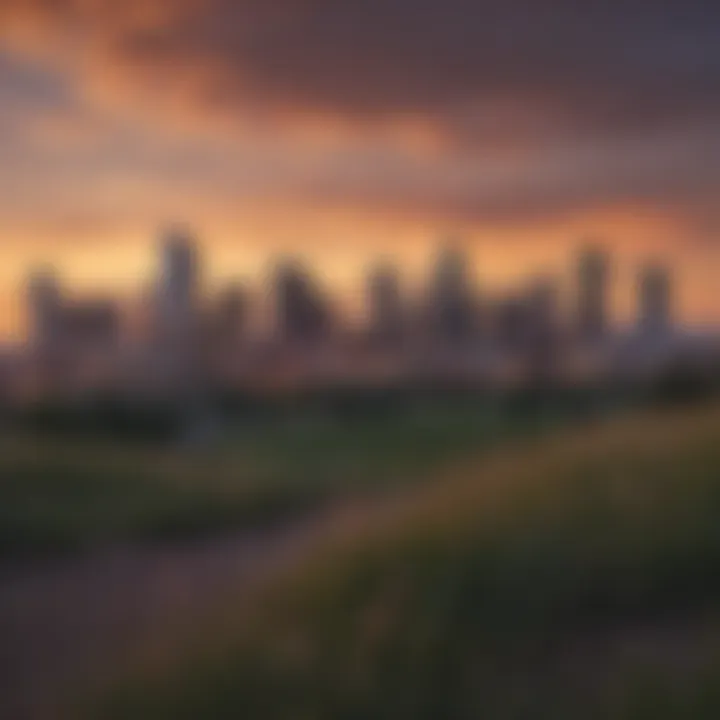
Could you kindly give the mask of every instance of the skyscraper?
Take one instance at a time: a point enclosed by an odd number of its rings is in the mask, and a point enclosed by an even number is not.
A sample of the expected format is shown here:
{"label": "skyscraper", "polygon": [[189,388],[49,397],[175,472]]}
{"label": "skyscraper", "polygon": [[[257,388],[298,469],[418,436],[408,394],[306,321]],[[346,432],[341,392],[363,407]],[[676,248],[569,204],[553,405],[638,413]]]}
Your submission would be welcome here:
{"label": "skyscraper", "polygon": [[659,334],[667,331],[671,325],[672,303],[671,293],[672,294],[670,274],[667,268],[661,265],[652,263],[642,268],[640,272],[638,286],[638,325],[640,330],[648,333]]}
{"label": "skyscraper", "polygon": [[202,389],[207,373],[205,350],[201,337],[202,323],[200,303],[199,258],[195,239],[187,229],[173,228],[162,238],[161,245],[159,275],[157,279],[154,343],[156,343],[154,357],[161,369],[158,379],[159,385],[168,390],[189,409],[201,403]]}
{"label": "skyscraper", "polygon": [[96,352],[103,352],[107,353],[117,350],[121,332],[121,315],[119,307],[111,298],[92,298],[65,303],[62,315],[63,334],[68,344],[75,354],[79,356]]}
{"label": "skyscraper", "polygon": [[212,315],[210,319],[214,344],[222,348],[229,349],[233,348],[242,337],[246,329],[248,317],[248,296],[244,286],[240,283],[233,282],[227,285],[218,295],[212,309]]}
{"label": "skyscraper", "polygon": [[493,340],[498,349],[515,354],[527,349],[529,337],[530,317],[527,299],[523,295],[511,295],[495,301],[491,316],[491,324]]}
{"label": "skyscraper", "polygon": [[586,341],[595,341],[601,339],[607,331],[608,319],[610,264],[606,252],[596,247],[589,247],[581,253],[578,264],[577,311],[577,328],[580,338]]}
{"label": "skyscraper", "polygon": [[274,282],[275,306],[275,325],[277,334],[283,342],[304,345],[316,343],[328,333],[330,322],[330,311],[320,290],[307,270],[298,262],[292,259],[285,259],[276,268]]}
{"label": "skyscraper", "polygon": [[525,343],[526,358],[529,364],[528,368],[535,382],[548,380],[555,370],[560,339],[558,312],[558,285],[554,277],[540,275],[532,279],[526,294],[527,325]]}
{"label": "skyscraper", "polygon": [[398,269],[394,265],[384,262],[372,269],[368,276],[367,287],[368,330],[371,339],[384,344],[397,342],[401,339],[404,329],[404,313]]}
{"label": "skyscraper", "polygon": [[63,316],[63,306],[62,295],[58,279],[52,270],[47,268],[42,268],[33,272],[29,279],[27,288],[28,325],[30,345],[39,352],[52,352],[62,340]]}
{"label": "skyscraper", "polygon": [[429,308],[431,332],[434,338],[444,343],[454,343],[466,341],[471,338],[475,328],[475,311],[473,290],[468,260],[465,254],[455,247],[448,245],[440,253],[436,262],[429,295]]}
{"label": "skyscraper", "polygon": [[558,288],[555,279],[550,276],[535,276],[531,281],[528,287],[527,294],[528,311],[530,316],[531,326],[531,334],[535,337],[546,336],[554,331],[558,323]]}
{"label": "skyscraper", "polygon": [[158,280],[158,309],[157,318],[161,335],[167,340],[176,341],[190,341],[193,333],[196,329],[199,282],[198,255],[195,240],[187,230],[173,229],[167,233],[162,242],[160,276]]}

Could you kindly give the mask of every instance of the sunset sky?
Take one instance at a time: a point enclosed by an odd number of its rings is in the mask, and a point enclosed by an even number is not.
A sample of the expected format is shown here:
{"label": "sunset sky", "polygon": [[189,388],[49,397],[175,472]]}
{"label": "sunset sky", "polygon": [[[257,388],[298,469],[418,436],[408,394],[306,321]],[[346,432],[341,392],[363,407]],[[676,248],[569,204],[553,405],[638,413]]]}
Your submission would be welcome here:
{"label": "sunset sky", "polygon": [[193,225],[204,246],[210,283],[233,275],[260,277],[274,252],[299,252],[346,296],[360,285],[364,265],[376,254],[393,255],[415,278],[423,272],[439,239],[449,234],[460,238],[476,260],[479,280],[495,289],[535,269],[565,271],[582,237],[599,237],[618,257],[617,307],[627,309],[633,264],[651,256],[667,259],[676,271],[681,312],[687,320],[720,320],[720,4],[715,0],[121,0],[0,0],[0,333],[18,332],[23,323],[16,299],[28,268],[41,260],[55,264],[69,284],[83,291],[135,292],[152,274],[156,239],[162,226],[178,220]]}

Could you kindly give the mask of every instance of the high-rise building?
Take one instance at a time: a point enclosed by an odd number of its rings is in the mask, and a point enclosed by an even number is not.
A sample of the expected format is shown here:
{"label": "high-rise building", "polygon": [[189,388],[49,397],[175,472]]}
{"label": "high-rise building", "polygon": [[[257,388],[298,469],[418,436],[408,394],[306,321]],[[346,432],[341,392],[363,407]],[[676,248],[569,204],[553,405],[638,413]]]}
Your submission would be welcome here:
{"label": "high-rise building", "polygon": [[595,341],[601,339],[606,333],[608,326],[608,316],[610,265],[608,256],[606,252],[596,247],[591,247],[584,250],[580,256],[578,265],[577,310],[577,330],[582,339],[588,341]]}
{"label": "high-rise building", "polygon": [[63,334],[69,349],[76,355],[97,352],[110,352],[116,350],[119,343],[121,328],[121,314],[117,304],[110,299],[97,298],[65,303],[62,313]]}
{"label": "high-rise building", "polygon": [[404,331],[404,311],[398,270],[394,265],[387,263],[380,263],[368,274],[367,290],[368,330],[371,339],[383,343],[395,343],[401,339]]}
{"label": "high-rise building", "polygon": [[249,305],[247,292],[241,283],[233,282],[226,286],[218,295],[213,305],[210,321],[214,341],[216,345],[228,349],[236,346],[246,331],[247,327]]}
{"label": "high-rise building", "polygon": [[429,295],[429,310],[431,334],[436,339],[444,343],[453,343],[467,341],[472,337],[475,329],[475,300],[467,256],[460,250],[452,246],[447,246],[440,253],[437,259]]}
{"label": "high-rise building", "polygon": [[670,273],[666,267],[656,264],[649,264],[640,270],[638,289],[638,326],[642,331],[655,334],[667,331],[670,327],[672,320],[672,293]]}
{"label": "high-rise building", "polygon": [[202,329],[199,257],[196,240],[188,230],[181,228],[173,228],[162,238],[159,270],[156,289],[154,327],[152,342],[155,348],[153,359],[159,369],[158,387],[170,392],[189,408],[201,402],[202,390],[207,372],[205,351],[200,333]]}
{"label": "high-rise building", "polygon": [[276,269],[274,282],[275,304],[275,325],[279,338],[284,342],[301,345],[314,343],[326,336],[331,323],[330,310],[320,290],[307,270],[298,261],[287,259],[280,263]]}
{"label": "high-rise building", "polygon": [[156,319],[159,325],[159,330],[162,337],[171,340],[189,340],[196,329],[198,307],[199,281],[198,253],[195,240],[187,230],[173,229],[163,238],[160,273],[158,281],[158,307]]}
{"label": "high-rise building", "polygon": [[29,279],[27,287],[28,335],[31,347],[40,352],[52,352],[62,340],[63,316],[63,301],[59,281],[54,272],[50,269],[43,268],[33,272]]}
{"label": "high-rise building", "polygon": [[506,352],[518,353],[527,349],[530,338],[529,330],[531,321],[528,302],[526,296],[519,295],[509,295],[495,302],[491,314],[491,323],[493,340],[497,348]]}
{"label": "high-rise building", "polygon": [[526,295],[531,337],[536,339],[545,338],[556,330],[558,325],[558,288],[553,276],[536,276],[530,283]]}
{"label": "high-rise building", "polygon": [[524,351],[529,369],[536,381],[546,380],[555,369],[560,340],[560,325],[558,315],[558,285],[554,277],[540,275],[532,279],[526,294],[527,325]]}

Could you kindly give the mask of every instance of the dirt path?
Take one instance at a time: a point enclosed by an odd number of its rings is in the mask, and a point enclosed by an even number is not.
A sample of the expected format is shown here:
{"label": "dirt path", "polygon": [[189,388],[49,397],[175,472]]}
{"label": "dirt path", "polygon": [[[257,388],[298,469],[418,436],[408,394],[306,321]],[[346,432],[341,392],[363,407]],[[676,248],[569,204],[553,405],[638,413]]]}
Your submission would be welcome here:
{"label": "dirt path", "polygon": [[336,526],[350,526],[363,519],[357,504],[325,510],[310,518],[260,532],[172,545],[134,546],[104,550],[88,556],[63,559],[20,567],[0,567],[0,717],[4,720],[46,720],[53,717],[64,696],[86,686],[96,686],[139,647],[150,648],[184,632],[232,593],[240,600],[275,573],[290,566],[311,552],[314,543]]}
{"label": "dirt path", "polygon": [[[141,648],[166,652],[187,635],[189,629],[232,599],[241,613],[242,601],[276,574],[304,560],[338,528],[350,533],[364,526],[370,515],[394,514],[392,499],[385,497],[381,508],[371,501],[358,501],[327,509],[296,523],[259,532],[173,545],[130,546],[21,567],[0,566],[0,720],[55,720],[66,696],[98,687]],[[618,671],[618,661],[667,667],[679,676],[701,666],[715,651],[720,624],[715,606],[639,622],[607,628],[588,628],[569,644],[552,651],[559,672],[590,692],[600,692]]]}

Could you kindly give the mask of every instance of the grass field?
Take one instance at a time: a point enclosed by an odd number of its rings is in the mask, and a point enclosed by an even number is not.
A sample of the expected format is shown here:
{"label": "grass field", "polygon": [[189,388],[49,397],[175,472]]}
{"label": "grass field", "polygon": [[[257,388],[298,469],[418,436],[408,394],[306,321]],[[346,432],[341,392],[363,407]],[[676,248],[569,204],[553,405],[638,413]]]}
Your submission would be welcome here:
{"label": "grass field", "polygon": [[492,409],[468,405],[443,410],[334,423],[330,419],[303,417],[293,421],[267,422],[230,428],[206,446],[193,448],[150,446],[77,438],[0,437],[0,557],[83,549],[116,542],[168,539],[254,527],[291,518],[349,494],[381,491],[425,478],[444,463],[547,425],[548,419],[524,423],[499,417]]}
{"label": "grass field", "polygon": [[474,461],[419,488],[408,488],[405,497],[352,531],[339,530],[326,539],[323,549],[267,590],[250,616],[234,616],[231,604],[192,632],[185,651],[158,665],[139,657],[135,671],[87,715],[94,718],[160,719],[231,718],[286,719],[513,718],[717,718],[720,709],[720,407],[621,419],[602,426],[567,431]]}

